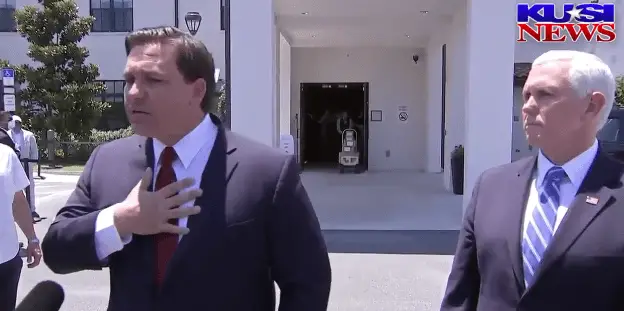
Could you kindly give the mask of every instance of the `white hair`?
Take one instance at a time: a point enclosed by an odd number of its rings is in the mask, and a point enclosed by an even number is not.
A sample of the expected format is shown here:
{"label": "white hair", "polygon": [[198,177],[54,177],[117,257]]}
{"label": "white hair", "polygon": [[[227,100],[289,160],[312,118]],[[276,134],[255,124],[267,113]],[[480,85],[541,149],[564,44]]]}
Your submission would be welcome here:
{"label": "white hair", "polygon": [[570,50],[551,50],[541,55],[533,61],[532,66],[540,65],[546,63],[556,61],[564,61],[569,62],[570,66],[568,79],[572,86],[577,92],[580,97],[584,97],[594,92],[599,92],[603,94],[605,98],[605,104],[601,111],[601,118],[597,129],[601,129],[607,121],[614,104],[616,88],[615,78],[607,64],[601,59],[593,54],[585,52]]}

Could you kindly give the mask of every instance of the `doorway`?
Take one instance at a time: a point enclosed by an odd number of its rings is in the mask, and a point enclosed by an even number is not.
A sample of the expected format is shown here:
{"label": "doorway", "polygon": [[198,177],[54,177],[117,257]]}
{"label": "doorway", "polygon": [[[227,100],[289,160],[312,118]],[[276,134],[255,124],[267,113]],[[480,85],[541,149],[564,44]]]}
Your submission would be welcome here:
{"label": "doorway", "polygon": [[359,172],[368,170],[369,107],[368,102],[369,83],[301,83],[300,92],[300,104],[299,131],[300,146],[299,157],[302,169],[319,168],[338,168],[338,155],[342,147],[341,129],[352,128],[357,132],[358,149],[360,154],[359,165]]}

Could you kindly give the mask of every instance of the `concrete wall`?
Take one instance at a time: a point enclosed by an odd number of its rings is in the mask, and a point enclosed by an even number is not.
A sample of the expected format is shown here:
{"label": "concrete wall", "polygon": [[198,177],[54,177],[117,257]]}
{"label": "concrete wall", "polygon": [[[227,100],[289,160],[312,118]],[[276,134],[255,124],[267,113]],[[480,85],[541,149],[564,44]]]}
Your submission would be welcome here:
{"label": "concrete wall", "polygon": [[[207,1],[193,0],[179,0],[179,20],[181,29],[186,30],[186,26],[184,22],[184,15],[190,11],[199,11],[203,18],[201,26],[196,36],[205,43],[214,56],[216,68],[221,68],[224,76],[224,33],[220,29],[220,1],[216,0]],[[101,80],[121,80],[125,61],[124,39],[127,33],[92,33],[81,41],[89,50],[91,54],[88,61],[99,65]],[[150,26],[163,25],[174,25],[175,18],[174,13],[174,1],[163,1],[157,5],[150,1],[134,1],[134,29]],[[31,63],[27,55],[28,42],[17,33],[0,33],[0,59],[4,59],[16,64]],[[90,0],[76,0],[79,7],[80,15],[89,16]],[[28,5],[38,5],[36,0],[16,0],[18,8]]]}
{"label": "concrete wall", "polygon": [[[291,79],[292,115],[299,113],[300,91],[300,84],[306,82],[369,82],[369,110],[383,110],[383,122],[370,122],[369,129],[369,170],[395,170],[399,169],[416,170],[424,170],[426,165],[426,146],[425,139],[426,121],[426,68],[425,61],[419,61],[417,65],[411,60],[414,54],[423,55],[425,51],[405,48],[292,48],[292,74]],[[398,122],[398,106],[409,106],[409,117],[406,123]]]}

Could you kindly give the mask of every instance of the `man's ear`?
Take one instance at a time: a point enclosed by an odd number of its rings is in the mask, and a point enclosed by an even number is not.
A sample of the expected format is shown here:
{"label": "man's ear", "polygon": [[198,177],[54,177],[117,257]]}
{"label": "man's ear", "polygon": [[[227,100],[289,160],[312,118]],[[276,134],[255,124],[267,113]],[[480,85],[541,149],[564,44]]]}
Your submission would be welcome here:
{"label": "man's ear", "polygon": [[198,99],[200,103],[201,102],[202,102],[204,97],[206,94],[207,90],[207,86],[206,82],[203,78],[199,78],[193,82],[193,86],[192,90],[193,94],[193,98]]}
{"label": "man's ear", "polygon": [[605,95],[599,92],[594,92],[590,95],[589,102],[589,103],[586,110],[586,115],[593,117],[599,116],[606,103],[606,100]]}

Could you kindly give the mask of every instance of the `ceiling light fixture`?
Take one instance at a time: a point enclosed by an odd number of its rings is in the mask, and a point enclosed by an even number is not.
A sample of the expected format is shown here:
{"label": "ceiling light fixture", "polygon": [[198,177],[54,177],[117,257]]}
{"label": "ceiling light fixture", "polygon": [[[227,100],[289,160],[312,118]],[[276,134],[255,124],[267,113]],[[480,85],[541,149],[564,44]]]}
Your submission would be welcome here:
{"label": "ceiling light fixture", "polygon": [[303,12],[300,14],[304,15],[308,15],[310,13],[308,12]]}
{"label": "ceiling light fixture", "polygon": [[409,37],[411,36],[406,34],[405,37],[407,38],[411,38]]}
{"label": "ceiling light fixture", "polygon": [[426,10],[421,10],[420,13],[423,14],[427,14],[430,12]]}

